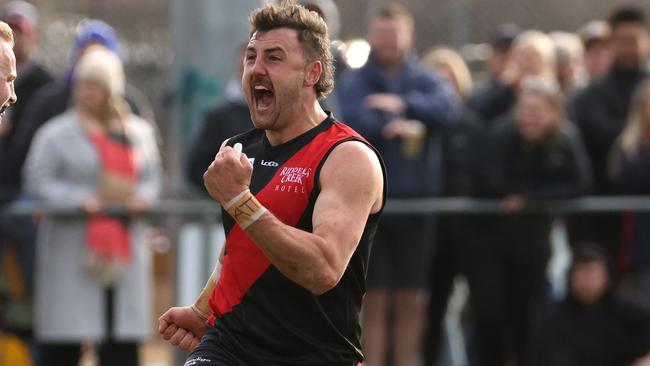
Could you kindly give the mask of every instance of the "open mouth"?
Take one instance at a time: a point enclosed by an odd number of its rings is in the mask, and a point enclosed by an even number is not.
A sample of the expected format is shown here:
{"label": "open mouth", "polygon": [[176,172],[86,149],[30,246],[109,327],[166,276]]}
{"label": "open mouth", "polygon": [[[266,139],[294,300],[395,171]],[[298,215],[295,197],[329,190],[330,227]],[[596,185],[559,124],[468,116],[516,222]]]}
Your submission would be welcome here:
{"label": "open mouth", "polygon": [[274,99],[274,95],[273,91],[265,86],[261,85],[255,85],[253,92],[255,105],[258,110],[263,111],[269,109],[273,105]]}

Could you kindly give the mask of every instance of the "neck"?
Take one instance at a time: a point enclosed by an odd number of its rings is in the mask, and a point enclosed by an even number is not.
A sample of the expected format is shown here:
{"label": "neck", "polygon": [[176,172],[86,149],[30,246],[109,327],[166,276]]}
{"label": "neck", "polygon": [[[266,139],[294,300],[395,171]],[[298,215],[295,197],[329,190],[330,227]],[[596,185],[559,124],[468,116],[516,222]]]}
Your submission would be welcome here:
{"label": "neck", "polygon": [[111,120],[108,116],[103,113],[97,111],[93,111],[83,107],[78,106],[74,109],[80,118],[82,125],[88,127],[92,130],[109,130],[111,126]]}
{"label": "neck", "polygon": [[308,102],[301,105],[292,115],[287,122],[284,127],[278,130],[266,130],[266,135],[271,145],[276,146],[287,142],[299,136],[315,127],[325,120],[327,115],[321,107],[316,98],[314,98]]}

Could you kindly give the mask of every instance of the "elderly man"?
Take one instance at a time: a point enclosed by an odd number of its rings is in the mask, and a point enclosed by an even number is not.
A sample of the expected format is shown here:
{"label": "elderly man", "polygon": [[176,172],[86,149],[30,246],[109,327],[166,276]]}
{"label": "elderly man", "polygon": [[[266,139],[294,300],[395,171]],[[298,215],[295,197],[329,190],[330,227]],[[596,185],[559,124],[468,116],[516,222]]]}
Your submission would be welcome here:
{"label": "elderly man", "polygon": [[7,108],[17,101],[14,89],[14,81],[17,77],[16,70],[16,59],[13,52],[13,47],[14,43],[12,29],[5,23],[0,21],[0,76],[1,80],[0,91],[0,124],[6,108]]}
{"label": "elderly man", "polygon": [[[13,51],[14,40],[13,39],[13,33],[9,25],[3,22],[0,22],[0,93],[0,127],[1,129],[2,119],[7,108],[18,100],[17,99],[14,89],[14,81],[17,77],[16,68],[16,60]],[[0,203],[4,201],[2,189],[0,191]]]}

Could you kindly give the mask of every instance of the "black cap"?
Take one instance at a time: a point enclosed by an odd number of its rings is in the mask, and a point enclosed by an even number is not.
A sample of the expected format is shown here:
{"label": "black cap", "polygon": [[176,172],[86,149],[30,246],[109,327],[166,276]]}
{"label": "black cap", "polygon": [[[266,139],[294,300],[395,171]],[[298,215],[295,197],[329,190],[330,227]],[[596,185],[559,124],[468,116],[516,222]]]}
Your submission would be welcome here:
{"label": "black cap", "polygon": [[490,38],[490,44],[493,48],[502,49],[508,48],[512,43],[517,36],[521,33],[521,28],[517,24],[513,23],[505,23],[498,26],[492,34]]}

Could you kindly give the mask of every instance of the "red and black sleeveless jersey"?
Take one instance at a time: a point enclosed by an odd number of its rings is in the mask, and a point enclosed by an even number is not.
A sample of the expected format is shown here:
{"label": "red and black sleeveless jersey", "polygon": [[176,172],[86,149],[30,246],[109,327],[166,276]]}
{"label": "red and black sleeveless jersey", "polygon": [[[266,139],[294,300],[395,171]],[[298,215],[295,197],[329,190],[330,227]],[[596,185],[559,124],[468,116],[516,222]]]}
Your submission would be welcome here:
{"label": "red and black sleeveless jersey", "polygon": [[[331,290],[318,297],[286,277],[275,268],[257,246],[224,210],[223,221],[226,234],[226,249],[221,275],[210,298],[210,305],[215,318],[211,322],[220,335],[219,340],[224,347],[253,365],[355,365],[362,361],[359,320],[369,255],[380,212],[368,217],[363,235],[340,282]],[[277,146],[270,146],[263,130],[252,130],[231,139],[228,144],[242,143],[243,149],[254,167],[250,189],[262,205],[285,224],[311,232],[313,208],[319,193],[319,173],[330,152],[340,143],[352,140],[368,143],[349,127],[328,117],[324,122],[292,140]]]}

